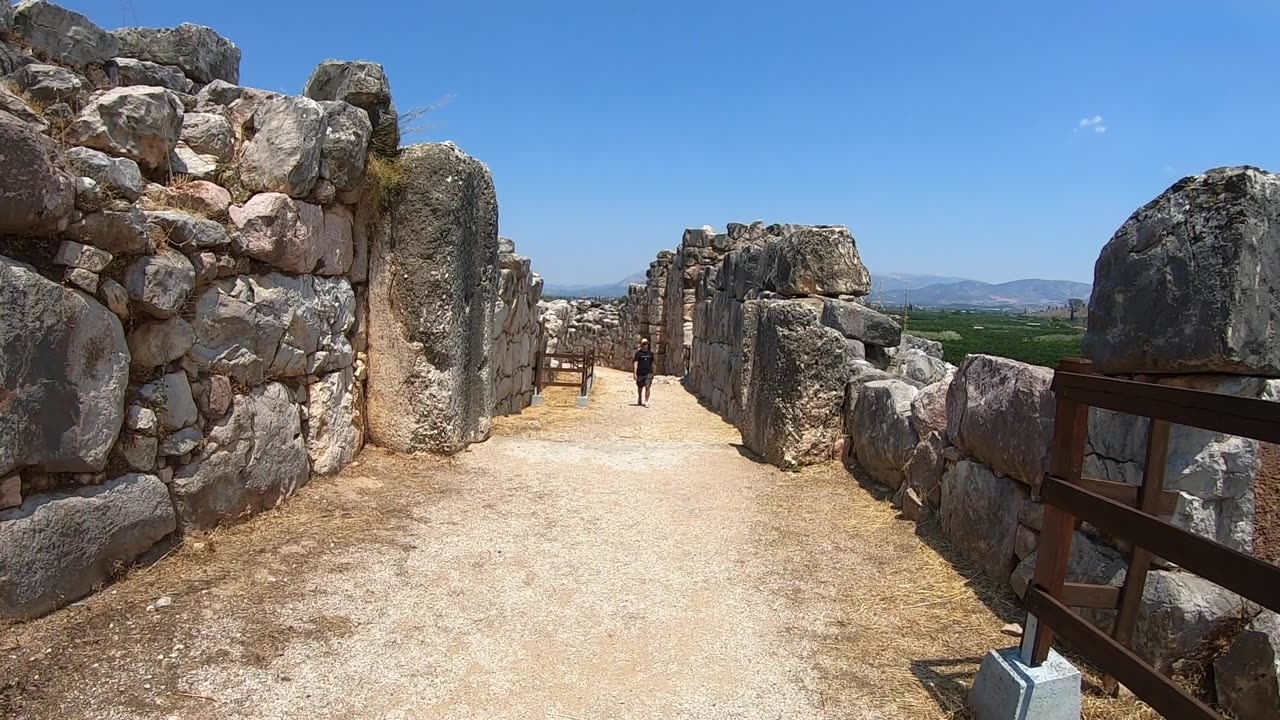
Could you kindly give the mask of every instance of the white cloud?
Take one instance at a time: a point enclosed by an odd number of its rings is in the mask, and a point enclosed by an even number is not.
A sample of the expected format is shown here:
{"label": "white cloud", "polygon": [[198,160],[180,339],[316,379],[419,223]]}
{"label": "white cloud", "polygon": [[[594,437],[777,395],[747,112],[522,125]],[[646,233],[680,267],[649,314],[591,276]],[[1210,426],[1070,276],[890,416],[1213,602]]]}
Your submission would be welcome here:
{"label": "white cloud", "polygon": [[1104,123],[1104,118],[1100,115],[1094,115],[1096,116],[1081,118],[1072,132],[1078,132],[1082,130],[1090,130],[1099,134],[1106,133],[1108,129]]}

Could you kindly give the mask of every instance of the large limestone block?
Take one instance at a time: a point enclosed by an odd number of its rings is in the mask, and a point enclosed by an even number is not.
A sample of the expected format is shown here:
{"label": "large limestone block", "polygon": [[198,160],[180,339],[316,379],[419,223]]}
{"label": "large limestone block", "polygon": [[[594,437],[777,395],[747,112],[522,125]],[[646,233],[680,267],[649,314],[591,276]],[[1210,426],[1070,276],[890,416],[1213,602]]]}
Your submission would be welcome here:
{"label": "large limestone block", "polygon": [[146,370],[169,363],[182,357],[193,346],[195,338],[194,331],[188,322],[180,317],[173,317],[166,320],[140,323],[129,333],[127,341],[133,367]]}
{"label": "large limestone block", "polygon": [[1215,659],[1213,666],[1215,687],[1219,705],[1240,720],[1264,720],[1280,717],[1280,617],[1276,613],[1264,610],[1238,635],[1224,654]]}
{"label": "large limestone block", "polygon": [[319,175],[322,145],[325,138],[325,115],[322,107],[310,98],[276,95],[268,95],[254,102],[252,117],[252,139],[245,143],[240,164],[240,177],[246,188],[258,192],[277,192],[300,198],[309,196]]}
{"label": "large limestone block", "polygon": [[193,88],[193,82],[185,76],[180,68],[127,57],[117,57],[109,61],[106,68],[108,77],[118,86],[154,86],[167,88],[188,95]]}
{"label": "large limestone block", "polygon": [[859,462],[875,481],[895,489],[902,484],[907,464],[920,439],[911,423],[911,405],[919,391],[914,387],[898,380],[880,380],[863,384],[855,410],[859,417],[852,422],[860,431],[851,438]]}
{"label": "large limestone block", "polygon": [[364,176],[367,152],[372,133],[372,126],[367,112],[349,103],[340,101],[320,101],[325,114],[325,135],[321,150],[320,176],[330,181],[339,192],[351,190],[359,186]]}
{"label": "large limestone block", "polygon": [[240,48],[208,27],[184,23],[175,28],[148,28],[134,27],[117,29],[113,34],[118,43],[119,55],[181,68],[190,79],[198,83],[206,83],[219,80],[235,85],[239,83]]}
{"label": "large limestone block", "polygon": [[1253,168],[1218,168],[1201,175],[1185,178],[1132,215],[1104,248],[1096,264],[1084,352],[1101,372],[1216,372],[1280,376],[1280,347],[1275,334],[1280,320],[1280,176]]}
{"label": "large limestone block", "polygon": [[368,424],[371,442],[402,452],[430,451],[453,452],[489,436],[495,391],[492,352],[493,307],[497,299],[498,269],[497,202],[489,169],[450,143],[417,145],[406,149],[399,159],[407,176],[404,190],[390,209],[386,231],[371,238],[369,292],[369,341]]}
{"label": "large limestone block", "polygon": [[883,347],[892,347],[898,345],[901,339],[901,326],[891,318],[860,303],[856,302],[831,298],[824,301],[822,315],[822,323],[840,332],[844,337]]}
{"label": "large limestone block", "polygon": [[854,238],[848,229],[842,226],[798,226],[791,229],[786,236],[766,245],[762,262],[763,288],[789,296],[812,295],[867,295],[871,288],[870,274],[860,258]]}
{"label": "large limestone block", "polygon": [[1014,551],[1020,506],[1026,501],[1016,481],[996,476],[988,466],[967,459],[957,462],[942,477],[940,514],[942,530],[959,553],[988,576],[999,579],[1008,579],[1015,566],[1016,556]]}
{"label": "large limestone block", "polygon": [[75,184],[72,177],[62,169],[55,143],[37,131],[35,127],[5,112],[0,112],[0,153],[4,170],[0,174],[0,234],[51,235],[66,228],[75,209]]}
{"label": "large limestone block", "polygon": [[18,508],[0,512],[0,619],[29,619],[62,607],[84,596],[112,578],[120,565],[127,565],[175,530],[175,513],[165,485],[153,475],[131,474],[75,492],[30,497]]}
{"label": "large limestone block", "polygon": [[946,400],[949,389],[950,379],[946,379],[929,385],[921,389],[912,402],[911,422],[913,427],[922,438],[932,432],[938,434],[945,441],[947,437],[947,409]]}
{"label": "large limestone block", "polygon": [[[1280,469],[1257,441],[1174,424],[1170,433],[1168,461],[1165,467],[1165,487],[1179,492],[1180,498],[1172,523],[1241,551],[1252,551],[1255,528],[1255,493],[1259,478],[1276,476]],[[1136,485],[1140,483],[1145,456],[1148,420],[1094,408],[1090,414],[1089,439],[1084,468],[1085,475]],[[1192,376],[1135,376],[1138,380],[1223,394],[1280,402],[1280,380],[1230,375],[1196,375]]]}
{"label": "large limestone block", "polygon": [[355,296],[346,278],[294,277],[274,273],[265,275],[245,275],[224,279],[204,289],[196,300],[193,324],[197,338],[190,353],[202,371],[227,375],[247,385],[258,385],[265,379],[331,372],[352,365],[352,347],[347,335],[355,323]]}
{"label": "large limestone block", "polygon": [[121,427],[128,376],[129,354],[120,320],[90,296],[45,280],[30,267],[0,255],[0,398],[0,478],[17,468],[35,464],[49,471],[82,472],[102,470]]}
{"label": "large limestone block", "polygon": [[304,95],[309,98],[324,101],[342,101],[365,110],[391,102],[391,89],[382,64],[365,61],[341,61],[331,60],[321,63],[315,70],[305,86]]}
{"label": "large limestone block", "polygon": [[912,348],[898,352],[895,356],[892,366],[896,372],[902,376],[921,383],[931,384],[950,379],[956,371],[956,367],[940,359],[930,356],[920,349]]}
{"label": "large limestone block", "polygon": [[36,63],[32,63],[24,66],[9,76],[8,81],[21,92],[25,98],[45,106],[61,102],[78,105],[86,89],[87,83],[73,72],[64,68]]}
{"label": "large limestone block", "polygon": [[145,170],[152,172],[168,168],[171,155],[179,140],[184,110],[182,104],[171,91],[158,87],[135,86],[110,89],[91,101],[66,131],[69,143],[88,147],[135,161]]}
{"label": "large limestone block", "polygon": [[358,422],[361,412],[357,405],[359,398],[352,367],[347,367],[319,378],[308,390],[308,412],[307,445],[313,472],[320,475],[336,474],[353,460],[362,443],[362,430]]}
{"label": "large limestone block", "polygon": [[970,355],[964,360],[950,384],[947,397],[948,431],[949,440],[967,455],[988,465],[999,473],[1038,487],[1047,466],[1049,450],[1052,440],[1055,403],[1050,387],[1053,373],[1051,369],[989,355]]}
{"label": "large limestone block", "polygon": [[235,139],[233,130],[230,124],[221,114],[198,112],[192,112],[184,114],[180,136],[180,140],[195,153],[214,157],[224,163],[232,160],[235,147]]}
{"label": "large limestone block", "polygon": [[353,230],[354,217],[350,209],[342,204],[324,208],[322,228],[319,246],[323,253],[315,273],[322,275],[346,275],[351,269],[354,251]]}
{"label": "large limestone block", "polygon": [[744,372],[749,388],[746,407],[740,426],[746,446],[772,464],[786,468],[823,462],[830,459],[835,442],[841,435],[842,411],[848,374],[843,337],[837,332],[820,324],[816,310],[803,302],[765,302],[759,309],[758,327],[754,332],[750,365]]}
{"label": "large limestone block", "polygon": [[309,477],[308,456],[301,426],[300,411],[289,389],[281,383],[270,382],[235,396],[231,413],[209,425],[205,446],[192,462],[178,468],[170,488],[183,532],[198,532],[274,507],[304,485]]}
{"label": "large limestone block", "polygon": [[195,284],[195,271],[189,260],[179,252],[166,249],[157,254],[138,257],[129,266],[125,274],[125,286],[133,303],[155,318],[164,319],[172,317],[178,313]]}
{"label": "large limestone block", "polygon": [[315,272],[322,261],[331,250],[324,245],[326,240],[324,211],[320,206],[295,200],[283,193],[270,192],[255,195],[242,205],[230,207],[228,211],[233,225],[239,233],[239,242],[245,254],[291,273],[304,274]]}
{"label": "large limestone block", "polygon": [[44,0],[25,0],[16,7],[13,17],[12,32],[50,58],[61,64],[77,67],[103,64],[117,53],[118,46],[116,38],[81,14]]}
{"label": "large limestone block", "polygon": [[130,159],[112,157],[100,151],[84,147],[67,148],[65,156],[72,169],[78,174],[92,179],[107,192],[130,202],[136,201],[143,194],[146,182],[137,163]]}

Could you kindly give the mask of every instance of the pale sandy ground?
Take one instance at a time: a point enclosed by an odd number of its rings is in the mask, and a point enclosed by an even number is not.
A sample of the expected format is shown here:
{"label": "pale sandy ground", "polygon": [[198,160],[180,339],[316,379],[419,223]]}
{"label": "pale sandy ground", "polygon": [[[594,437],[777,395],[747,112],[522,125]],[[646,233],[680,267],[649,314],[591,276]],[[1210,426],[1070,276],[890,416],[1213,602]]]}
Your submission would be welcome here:
{"label": "pale sandy ground", "polygon": [[[494,438],[450,460],[406,458],[371,449],[339,477],[314,481],[283,509],[188,544],[161,563],[45,620],[0,631],[0,715],[27,718],[689,718],[929,718],[954,716],[983,651],[1015,642],[998,631],[1015,614],[1002,591],[970,582],[837,464],[792,475],[753,461],[738,447],[739,434],[667,377],[655,384],[653,408],[635,407],[628,376],[602,370],[590,410],[577,409],[567,391],[540,408],[500,421]],[[163,594],[173,598],[172,607],[147,610]]]}

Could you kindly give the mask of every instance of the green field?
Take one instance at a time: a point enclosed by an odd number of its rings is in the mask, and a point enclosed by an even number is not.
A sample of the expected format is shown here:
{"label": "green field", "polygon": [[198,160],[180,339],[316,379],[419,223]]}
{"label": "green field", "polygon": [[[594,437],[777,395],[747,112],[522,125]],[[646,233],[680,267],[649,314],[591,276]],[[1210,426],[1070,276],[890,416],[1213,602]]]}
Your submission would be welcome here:
{"label": "green field", "polygon": [[906,333],[943,342],[945,361],[958,365],[966,355],[977,353],[996,355],[1034,364],[1053,367],[1063,358],[1081,356],[1084,327],[1073,327],[1066,319],[987,311],[935,310],[912,310],[906,314],[905,323],[901,310],[886,312],[904,325]]}

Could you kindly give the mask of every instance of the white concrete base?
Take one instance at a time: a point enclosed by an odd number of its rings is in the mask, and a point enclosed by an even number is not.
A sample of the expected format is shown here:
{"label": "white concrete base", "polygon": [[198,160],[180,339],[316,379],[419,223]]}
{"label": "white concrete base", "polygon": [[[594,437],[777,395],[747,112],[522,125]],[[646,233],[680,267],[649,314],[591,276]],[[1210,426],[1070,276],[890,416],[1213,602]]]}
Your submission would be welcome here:
{"label": "white concrete base", "polygon": [[584,408],[588,407],[590,401],[589,396],[577,396],[576,403],[577,407]]}
{"label": "white concrete base", "polygon": [[1049,657],[1040,667],[1032,668],[1022,663],[1017,648],[997,651],[992,649],[984,658],[973,687],[968,696],[968,705],[973,709],[976,720],[1080,720],[1082,708],[1080,671],[1055,651],[1050,651]]}
{"label": "white concrete base", "polygon": [[530,406],[533,407],[539,407],[544,405],[545,401],[545,397],[539,394],[532,395]]}

